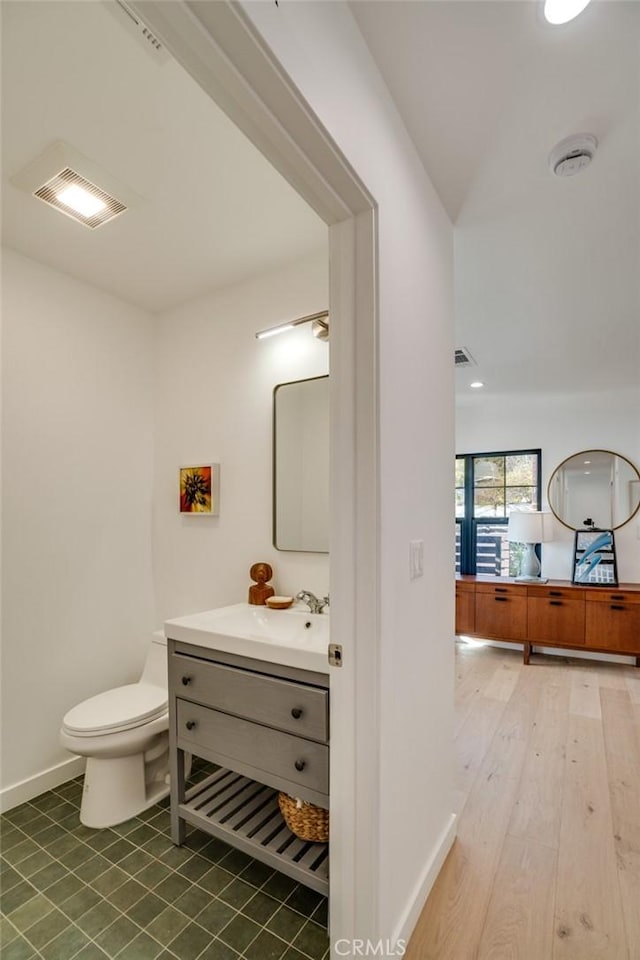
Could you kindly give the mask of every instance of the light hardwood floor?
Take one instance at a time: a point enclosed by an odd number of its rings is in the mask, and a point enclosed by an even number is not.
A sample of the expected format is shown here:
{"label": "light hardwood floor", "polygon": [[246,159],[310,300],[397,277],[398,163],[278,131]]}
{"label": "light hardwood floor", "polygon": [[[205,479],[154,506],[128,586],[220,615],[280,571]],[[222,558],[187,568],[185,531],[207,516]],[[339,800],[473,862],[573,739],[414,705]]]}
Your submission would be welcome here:
{"label": "light hardwood floor", "polygon": [[640,960],[640,669],[595,661],[571,660],[535,654],[529,667],[523,666],[521,652],[458,643],[456,666],[456,809],[459,815],[457,839],[426,904],[408,948],[406,960]]}

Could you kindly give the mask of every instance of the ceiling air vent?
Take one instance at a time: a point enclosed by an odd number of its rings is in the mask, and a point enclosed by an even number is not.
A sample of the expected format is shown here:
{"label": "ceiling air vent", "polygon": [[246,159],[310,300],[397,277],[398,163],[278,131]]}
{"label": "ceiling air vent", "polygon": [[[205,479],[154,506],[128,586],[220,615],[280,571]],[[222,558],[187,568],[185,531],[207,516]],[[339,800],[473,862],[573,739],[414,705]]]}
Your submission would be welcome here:
{"label": "ceiling air vent", "polygon": [[68,166],[34,192],[35,196],[81,223],[93,229],[106,223],[127,210],[126,205],[119,201],[73,170]]}
{"label": "ceiling air vent", "polygon": [[116,17],[121,24],[125,24],[129,32],[135,36],[158,64],[164,64],[170,59],[170,55],[160,40],[146,25],[125,0],[107,0],[106,6]]}
{"label": "ceiling air vent", "polygon": [[124,212],[145,202],[125,184],[113,177],[97,164],[63,141],[57,141],[47,147],[42,154],[10,178],[13,185],[77,222],[94,229],[113,220]]}
{"label": "ceiling air vent", "polygon": [[478,365],[467,349],[463,347],[455,349],[454,355],[456,368],[463,367]]}

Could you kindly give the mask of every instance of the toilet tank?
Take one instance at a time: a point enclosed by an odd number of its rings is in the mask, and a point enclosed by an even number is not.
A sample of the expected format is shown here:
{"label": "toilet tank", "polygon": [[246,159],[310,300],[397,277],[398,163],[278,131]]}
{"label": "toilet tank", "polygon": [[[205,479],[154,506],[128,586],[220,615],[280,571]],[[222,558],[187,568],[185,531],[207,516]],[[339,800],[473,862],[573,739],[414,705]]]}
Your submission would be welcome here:
{"label": "toilet tank", "polygon": [[153,633],[151,637],[148,651],[140,681],[158,686],[168,690],[167,651],[167,642],[163,632],[160,630]]}

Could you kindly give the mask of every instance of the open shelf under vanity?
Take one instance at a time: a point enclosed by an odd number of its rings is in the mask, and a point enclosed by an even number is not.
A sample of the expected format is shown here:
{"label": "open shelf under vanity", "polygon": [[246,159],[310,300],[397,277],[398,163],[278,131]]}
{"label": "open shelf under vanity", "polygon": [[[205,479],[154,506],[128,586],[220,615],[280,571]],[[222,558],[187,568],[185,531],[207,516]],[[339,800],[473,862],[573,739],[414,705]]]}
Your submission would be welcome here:
{"label": "open shelf under vanity", "polygon": [[300,840],[286,827],[278,803],[278,791],[224,768],[220,768],[211,775],[186,791],[184,803],[179,804],[179,816],[192,825],[215,836],[323,894],[328,894],[329,878],[328,844]]}

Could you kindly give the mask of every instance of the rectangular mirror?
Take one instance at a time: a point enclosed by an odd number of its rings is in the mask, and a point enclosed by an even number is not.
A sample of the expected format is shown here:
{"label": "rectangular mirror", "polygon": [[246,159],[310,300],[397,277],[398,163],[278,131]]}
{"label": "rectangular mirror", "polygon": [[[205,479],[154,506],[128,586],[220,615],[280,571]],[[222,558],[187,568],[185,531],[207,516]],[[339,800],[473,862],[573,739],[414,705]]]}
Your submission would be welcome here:
{"label": "rectangular mirror", "polygon": [[329,377],[324,376],[310,379],[277,385],[274,390],[273,509],[273,542],[277,550],[325,553],[329,552]]}

